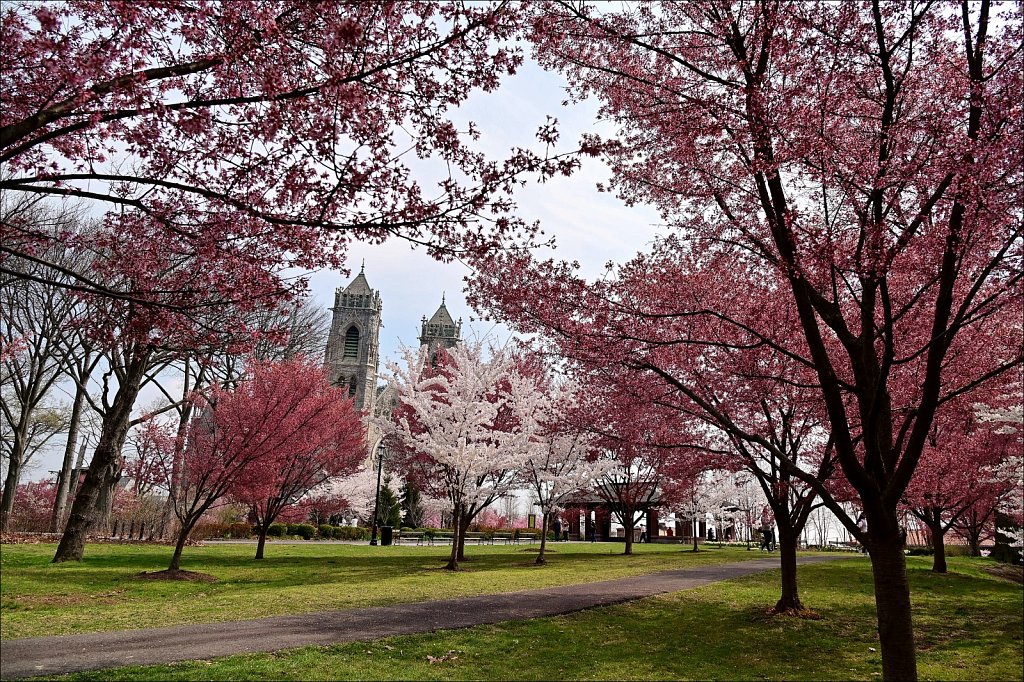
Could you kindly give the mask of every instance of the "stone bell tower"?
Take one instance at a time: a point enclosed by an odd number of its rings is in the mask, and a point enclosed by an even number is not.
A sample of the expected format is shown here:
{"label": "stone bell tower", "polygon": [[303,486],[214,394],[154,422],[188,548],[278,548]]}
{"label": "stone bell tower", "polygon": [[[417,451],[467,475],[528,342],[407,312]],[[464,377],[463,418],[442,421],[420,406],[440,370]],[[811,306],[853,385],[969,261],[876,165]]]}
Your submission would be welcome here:
{"label": "stone bell tower", "polygon": [[422,320],[421,333],[419,339],[421,346],[426,345],[428,349],[429,357],[432,364],[436,361],[437,352],[439,348],[449,349],[453,347],[461,341],[461,328],[462,320],[454,321],[446,307],[443,294],[441,305],[429,320],[424,316]]}
{"label": "stone bell tower", "polygon": [[372,414],[375,404],[379,353],[379,332],[381,324],[381,302],[380,293],[370,288],[364,273],[365,263],[359,273],[347,287],[337,289],[325,360],[331,380],[337,385],[346,388],[349,395],[355,398],[355,406]]}

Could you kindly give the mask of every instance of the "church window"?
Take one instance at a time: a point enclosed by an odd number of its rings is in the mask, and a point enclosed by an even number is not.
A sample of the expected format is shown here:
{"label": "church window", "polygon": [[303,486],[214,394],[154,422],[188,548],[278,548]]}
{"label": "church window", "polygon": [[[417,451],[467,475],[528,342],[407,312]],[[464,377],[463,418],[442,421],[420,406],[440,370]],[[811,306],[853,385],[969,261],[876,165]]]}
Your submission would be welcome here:
{"label": "church window", "polygon": [[359,332],[356,326],[352,325],[347,331],[345,336],[344,351],[344,358],[358,358],[359,340]]}
{"label": "church window", "polygon": [[354,376],[350,379],[348,388],[349,390],[349,397],[353,397],[356,395],[357,387],[357,377]]}

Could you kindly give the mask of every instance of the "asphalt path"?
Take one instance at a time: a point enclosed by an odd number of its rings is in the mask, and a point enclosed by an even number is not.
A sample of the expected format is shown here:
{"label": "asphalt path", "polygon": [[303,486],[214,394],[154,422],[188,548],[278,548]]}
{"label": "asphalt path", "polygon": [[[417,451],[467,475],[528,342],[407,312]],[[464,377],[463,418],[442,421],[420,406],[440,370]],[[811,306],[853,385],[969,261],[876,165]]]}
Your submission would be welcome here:
{"label": "asphalt path", "polygon": [[[779,568],[778,554],[768,558],[662,572],[613,580],[507,593],[377,607],[359,608],[237,621],[63,636],[15,639],[0,642],[0,679],[7,680],[133,665],[144,665],[207,659],[243,653],[267,652],[304,646],[375,640],[388,637],[563,614],[691,588]],[[799,565],[843,558],[843,555],[798,556]]]}

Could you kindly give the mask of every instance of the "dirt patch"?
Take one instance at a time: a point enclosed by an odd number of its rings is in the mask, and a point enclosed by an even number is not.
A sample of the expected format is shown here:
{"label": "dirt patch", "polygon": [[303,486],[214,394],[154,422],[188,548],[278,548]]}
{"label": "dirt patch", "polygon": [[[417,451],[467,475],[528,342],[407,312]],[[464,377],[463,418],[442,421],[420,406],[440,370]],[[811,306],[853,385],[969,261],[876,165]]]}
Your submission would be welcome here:
{"label": "dirt patch", "polygon": [[767,615],[772,616],[786,616],[809,620],[821,620],[822,616],[818,613],[810,609],[806,608],[798,609],[792,608],[781,610],[776,610],[774,607],[767,610]]}
{"label": "dirt patch", "polygon": [[799,609],[787,609],[780,611],[776,610],[775,607],[752,607],[747,610],[748,619],[752,622],[763,624],[780,617],[789,617],[810,620],[821,620],[823,617],[817,612],[807,608]]}
{"label": "dirt patch", "polygon": [[995,566],[985,567],[985,571],[992,575],[1020,584],[1024,584],[1024,566],[1008,564],[999,564]]}
{"label": "dirt patch", "polygon": [[139,579],[152,580],[183,581],[212,583],[217,582],[217,578],[211,575],[199,572],[166,569],[161,571],[147,572],[138,573],[135,577]]}

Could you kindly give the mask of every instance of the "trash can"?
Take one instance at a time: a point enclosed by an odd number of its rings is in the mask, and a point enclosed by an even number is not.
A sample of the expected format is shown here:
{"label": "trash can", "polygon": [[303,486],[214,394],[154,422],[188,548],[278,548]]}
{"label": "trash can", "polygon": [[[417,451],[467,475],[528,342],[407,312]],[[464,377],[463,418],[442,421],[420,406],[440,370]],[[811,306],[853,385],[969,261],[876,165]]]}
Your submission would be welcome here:
{"label": "trash can", "polygon": [[380,528],[381,534],[381,546],[388,546],[392,545],[393,539],[393,526],[383,526]]}

